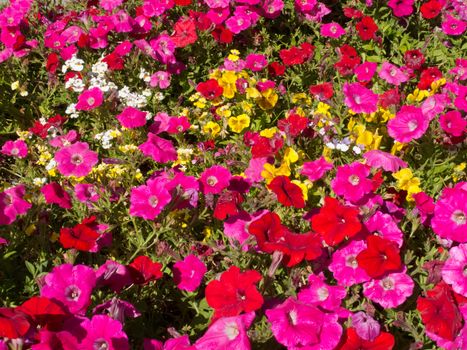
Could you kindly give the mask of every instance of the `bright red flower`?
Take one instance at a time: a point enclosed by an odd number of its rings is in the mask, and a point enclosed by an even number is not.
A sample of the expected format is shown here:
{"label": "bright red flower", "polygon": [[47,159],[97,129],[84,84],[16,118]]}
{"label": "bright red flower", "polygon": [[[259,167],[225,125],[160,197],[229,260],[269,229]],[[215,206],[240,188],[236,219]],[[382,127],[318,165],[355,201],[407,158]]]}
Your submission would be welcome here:
{"label": "bright red flower", "polygon": [[445,339],[453,341],[463,327],[462,322],[462,316],[456,304],[451,287],[442,281],[436,285],[433,289],[426,292],[426,298],[420,297],[417,300],[417,309],[420,313],[423,322],[427,330]]}
{"label": "bright red flower", "polygon": [[371,235],[367,237],[367,248],[359,253],[356,258],[359,266],[363,268],[368,275],[373,278],[379,278],[390,272],[395,272],[401,269],[402,266],[399,251],[399,249],[395,243],[391,241],[375,235]]}
{"label": "bright red flower", "polygon": [[343,56],[340,61],[334,64],[334,68],[337,70],[340,75],[345,76],[352,75],[354,72],[355,67],[360,63],[360,58],[355,59],[351,58],[348,56]]}
{"label": "bright red flower", "polygon": [[124,59],[118,54],[114,52],[108,55],[101,60],[106,63],[107,63],[109,69],[112,70],[123,70],[124,68]]}
{"label": "bright red flower", "polygon": [[395,342],[394,336],[391,334],[383,331],[372,341],[370,341],[363,339],[359,336],[354,328],[348,328],[345,333],[342,340],[340,345],[335,350],[390,350],[394,348]]}
{"label": "bright red flower", "polygon": [[279,120],[277,124],[277,127],[288,135],[294,137],[298,136],[301,132],[307,128],[309,122],[308,118],[300,116],[300,115],[292,113],[287,118]]}
{"label": "bright red flower", "polygon": [[253,140],[253,144],[251,149],[252,157],[255,158],[274,156],[282,147],[284,144],[283,138],[277,133],[271,138],[267,138],[259,135]]}
{"label": "bright red flower", "polygon": [[313,54],[315,47],[310,44],[305,42],[300,45],[300,47],[292,47],[289,49],[284,49],[280,50],[279,55],[285,66],[288,66],[301,64],[310,59]]}
{"label": "bright red flower", "polygon": [[13,339],[24,337],[23,336],[27,333],[31,327],[27,315],[21,311],[16,308],[0,308],[0,339],[1,337]]}
{"label": "bright red flower", "polygon": [[365,41],[367,41],[373,39],[378,28],[372,17],[368,16],[364,16],[359,23],[356,24],[356,28],[361,39]]}
{"label": "bright red flower", "polygon": [[425,62],[425,58],[423,54],[420,50],[416,49],[414,50],[409,50],[404,53],[404,61],[407,67],[412,69],[414,70],[418,70],[422,67]]}
{"label": "bright red flower", "polygon": [[235,215],[239,213],[239,206],[244,200],[242,196],[239,192],[235,191],[224,191],[220,196],[216,204],[213,215],[216,219],[221,220],[225,220],[229,216]]}
{"label": "bright red flower", "polygon": [[273,62],[268,65],[268,69],[269,75],[274,76],[282,76],[285,72],[286,67],[277,62]]}
{"label": "bright red flower", "polygon": [[296,208],[305,208],[305,203],[302,190],[299,186],[291,182],[287,176],[276,176],[267,187],[275,193],[280,203],[288,207],[292,206]]}
{"label": "bright red flower", "polygon": [[175,33],[171,37],[172,41],[174,42],[177,47],[182,48],[187,46],[195,42],[198,38],[196,31],[196,28],[194,20],[184,17],[186,18],[180,18],[176,23],[174,27]]}
{"label": "bright red flower", "polygon": [[397,86],[396,88],[385,91],[384,93],[379,95],[378,99],[379,99],[378,103],[384,108],[386,109],[391,106],[394,105],[398,105],[400,102],[401,97],[399,93]]}
{"label": "bright red flower", "polygon": [[309,91],[318,101],[328,100],[328,99],[332,98],[333,94],[333,84],[330,82],[327,82],[319,84],[310,86]]}
{"label": "bright red flower", "polygon": [[59,62],[59,58],[57,54],[56,53],[52,53],[48,55],[47,60],[46,66],[46,70],[51,73],[55,73],[58,67]]}
{"label": "bright red flower", "polygon": [[100,237],[100,234],[94,230],[96,218],[97,217],[93,216],[83,220],[82,223],[78,224],[72,228],[62,228],[60,231],[60,243],[67,249],[72,248],[83,251],[90,251],[95,247],[97,239]]}
{"label": "bright red flower", "polygon": [[250,223],[248,229],[250,233],[255,236],[259,247],[261,250],[267,253],[271,253],[275,251],[277,247],[277,243],[281,240],[284,235],[284,229],[281,223],[280,217],[276,213],[268,212],[256,220]]}
{"label": "bright red flower", "polygon": [[442,74],[440,70],[436,67],[430,67],[422,71],[420,78],[420,82],[418,83],[417,87],[422,90],[426,90],[430,88],[431,87],[431,83],[441,78],[442,78]]}
{"label": "bright red flower", "polygon": [[349,18],[360,18],[363,16],[363,12],[357,9],[349,7],[345,7],[347,8],[343,8],[343,12],[346,17]]}
{"label": "bright red flower", "polygon": [[159,279],[163,276],[163,272],[161,270],[162,264],[152,261],[149,257],[145,256],[139,256],[135,258],[131,264],[127,266],[129,269],[134,282],[136,284],[144,285],[151,281]]}
{"label": "bright red flower", "polygon": [[61,305],[54,301],[45,297],[40,297],[36,296],[31,298],[18,307],[17,309],[30,316],[36,326],[54,331],[59,331],[63,326],[63,321],[68,317],[68,313]]}
{"label": "bright red flower", "polygon": [[443,6],[439,1],[435,0],[431,0],[421,5],[420,9],[422,16],[426,19],[432,19],[438,16],[440,13]]}
{"label": "bright red flower", "polygon": [[324,206],[320,209],[319,213],[311,218],[312,229],[316,232],[320,234],[328,245],[334,246],[343,241],[346,237],[349,238],[357,234],[361,229],[361,224],[358,218],[358,210],[341,204],[336,198],[326,197]]}
{"label": "bright red flower", "polygon": [[234,316],[238,315],[243,312],[248,312],[257,310],[262,306],[264,301],[262,295],[257,291],[256,284],[263,278],[256,270],[248,270],[242,273],[238,267],[232,265],[228,270],[221,274],[220,279],[211,281],[207,286],[205,292],[207,304],[215,309],[214,318]]}
{"label": "bright red flower", "polygon": [[188,6],[193,2],[190,0],[175,0],[175,4],[179,6]]}
{"label": "bright red flower", "polygon": [[220,43],[224,44],[228,44],[232,42],[233,40],[233,33],[223,25],[217,25],[213,31],[211,33],[215,40]]}
{"label": "bright red flower", "polygon": [[223,91],[223,88],[218,84],[217,80],[213,79],[210,79],[205,82],[198,83],[196,90],[198,92],[205,98],[209,100],[212,100],[222,95]]}

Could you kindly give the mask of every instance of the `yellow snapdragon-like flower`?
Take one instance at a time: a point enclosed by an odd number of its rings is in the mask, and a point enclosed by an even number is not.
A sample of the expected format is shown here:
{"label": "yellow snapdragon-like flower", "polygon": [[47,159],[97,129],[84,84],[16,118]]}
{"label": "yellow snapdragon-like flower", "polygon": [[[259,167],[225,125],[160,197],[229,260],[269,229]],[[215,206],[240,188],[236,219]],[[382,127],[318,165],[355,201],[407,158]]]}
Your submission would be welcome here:
{"label": "yellow snapdragon-like flower", "polygon": [[138,149],[138,147],[136,145],[132,144],[128,144],[126,145],[122,145],[118,146],[118,148],[121,152],[126,153],[133,153],[137,151]]}
{"label": "yellow snapdragon-like flower", "polygon": [[446,83],[446,79],[445,78],[441,78],[431,83],[431,94],[435,94],[442,85],[443,87]]}
{"label": "yellow snapdragon-like flower", "polygon": [[237,90],[236,86],[237,76],[234,71],[223,71],[221,78],[217,80],[219,84],[223,89],[223,96],[230,99],[234,97]]}
{"label": "yellow snapdragon-like flower", "polygon": [[407,168],[403,168],[397,172],[392,175],[397,181],[396,188],[407,191],[407,200],[411,201],[413,200],[412,195],[416,193],[423,191],[420,187],[420,180],[418,177],[414,177],[411,169]]}
{"label": "yellow snapdragon-like flower", "polygon": [[250,119],[247,114],[242,114],[236,117],[230,117],[228,120],[228,124],[232,131],[236,133],[240,133],[243,129],[247,128],[250,124]]}
{"label": "yellow snapdragon-like flower", "polygon": [[213,137],[216,137],[219,133],[221,130],[220,126],[216,123],[211,121],[209,122],[203,126],[203,131],[205,134],[209,134]]}
{"label": "yellow snapdragon-like flower", "polygon": [[309,95],[305,93],[294,93],[291,98],[291,102],[294,104],[300,103],[308,105],[311,105],[311,99]]}
{"label": "yellow snapdragon-like flower", "polygon": [[234,62],[238,61],[239,59],[240,52],[237,50],[234,49],[230,51],[230,53],[227,58],[231,61]]}
{"label": "yellow snapdragon-like flower", "polygon": [[247,99],[255,99],[260,97],[261,95],[259,91],[254,87],[249,87],[245,89]]}
{"label": "yellow snapdragon-like flower", "polygon": [[288,164],[289,165],[294,163],[298,161],[299,157],[298,153],[293,149],[294,148],[289,147],[285,150],[284,157],[284,162]]}
{"label": "yellow snapdragon-like flower", "polygon": [[291,180],[291,182],[298,186],[299,186],[302,191],[303,197],[305,201],[308,200],[308,188],[306,184],[298,180]]}
{"label": "yellow snapdragon-like flower", "polygon": [[430,96],[430,92],[428,90],[424,90],[416,89],[412,93],[407,96],[406,100],[411,103],[417,102],[421,102],[422,101],[426,98]]}
{"label": "yellow snapdragon-like flower", "polygon": [[216,114],[220,116],[225,118],[229,118],[232,114],[231,110],[230,109],[230,105],[224,105],[222,106],[217,108],[216,110]]}
{"label": "yellow snapdragon-like flower", "polygon": [[454,182],[458,182],[461,177],[465,176],[466,172],[465,171],[466,167],[466,163],[464,161],[453,168],[454,172],[452,176]]}
{"label": "yellow snapdragon-like flower", "polygon": [[270,127],[272,128],[265,129],[260,132],[260,136],[268,138],[272,138],[278,132],[278,128],[276,127]]}
{"label": "yellow snapdragon-like flower", "polygon": [[263,169],[262,173],[261,171],[261,176],[265,179],[267,184],[269,184],[275,177],[280,176],[290,176],[291,173],[288,164],[284,161],[279,168],[274,167],[274,165],[268,163],[264,164]]}
{"label": "yellow snapdragon-like flower", "polygon": [[261,109],[266,110],[272,109],[276,104],[278,100],[278,96],[272,87],[261,92],[261,97],[256,99],[257,104],[259,105]]}
{"label": "yellow snapdragon-like flower", "polygon": [[391,154],[395,155],[397,153],[401,151],[406,145],[405,143],[401,143],[397,141],[395,141],[391,149]]}

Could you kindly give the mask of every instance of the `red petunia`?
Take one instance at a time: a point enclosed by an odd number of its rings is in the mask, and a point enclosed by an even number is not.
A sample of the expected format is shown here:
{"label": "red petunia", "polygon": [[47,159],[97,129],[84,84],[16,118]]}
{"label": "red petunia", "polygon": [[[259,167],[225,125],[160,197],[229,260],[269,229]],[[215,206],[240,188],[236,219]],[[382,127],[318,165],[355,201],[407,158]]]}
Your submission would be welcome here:
{"label": "red petunia", "polygon": [[213,215],[216,219],[221,220],[225,220],[229,216],[235,215],[239,213],[239,206],[244,200],[242,196],[239,192],[235,191],[224,191],[220,196],[216,204]]}
{"label": "red petunia", "polygon": [[280,217],[276,213],[268,212],[256,220],[250,223],[248,229],[250,233],[255,236],[259,247],[263,252],[270,253],[274,252],[277,248],[277,244],[283,238],[284,234],[284,229],[281,223]]}
{"label": "red petunia", "polygon": [[212,30],[211,34],[217,42],[224,44],[228,44],[232,42],[233,40],[233,33],[223,25],[217,25],[213,31]]}
{"label": "red petunia", "polygon": [[360,11],[360,10],[350,7],[347,7],[343,8],[344,17],[345,16],[348,18],[360,18],[363,16],[363,12]]}
{"label": "red petunia", "polygon": [[131,264],[127,266],[129,269],[132,277],[135,284],[139,284],[141,285],[146,284],[151,281],[159,279],[163,276],[162,268],[162,264],[152,261],[149,257],[145,256],[139,256],[135,258]]}
{"label": "red petunia", "polygon": [[61,305],[54,301],[45,297],[40,297],[36,296],[31,298],[18,307],[17,309],[29,315],[35,325],[48,330],[55,331],[59,331],[63,326],[63,321],[69,316],[66,310]]}
{"label": "red petunia", "polygon": [[373,278],[379,278],[390,272],[395,272],[401,269],[402,266],[399,251],[397,244],[391,241],[375,235],[371,235],[367,237],[367,248],[359,253],[356,258],[359,266],[363,268],[368,275]]}
{"label": "red petunia", "polygon": [[217,80],[213,79],[210,79],[205,82],[198,83],[196,90],[198,92],[204,97],[209,100],[212,100],[222,95],[223,91],[223,88],[218,84]]}
{"label": "red petunia", "polygon": [[257,291],[256,284],[263,278],[256,270],[248,270],[242,273],[238,267],[232,265],[228,270],[221,274],[220,279],[211,281],[207,286],[205,292],[207,304],[214,309],[214,318],[234,316],[238,315],[243,312],[248,312],[257,310],[262,306],[264,301],[262,295]]}
{"label": "red petunia", "polygon": [[431,0],[421,5],[420,9],[422,16],[426,19],[432,19],[438,16],[440,13],[443,6],[439,1],[435,0]]}
{"label": "red petunia", "polygon": [[426,292],[426,298],[420,297],[417,300],[417,309],[420,313],[423,322],[427,331],[431,332],[442,338],[452,341],[454,340],[462,328],[462,316],[456,304],[451,287],[442,281],[436,285],[433,289]]}
{"label": "red petunia", "polygon": [[60,231],[60,242],[64,248],[68,249],[72,248],[83,251],[90,251],[95,248],[97,239],[100,237],[100,234],[94,230],[95,221],[97,217],[93,216],[83,220],[81,223],[76,225],[72,228],[62,228]]}
{"label": "red petunia", "polygon": [[252,146],[251,151],[253,158],[257,158],[273,156],[283,147],[284,143],[283,137],[278,134],[280,133],[276,133],[272,138],[268,138],[258,135],[254,137]]}
{"label": "red petunia", "polygon": [[373,39],[378,28],[372,17],[368,16],[364,16],[359,23],[356,24],[356,28],[361,39],[361,40],[366,41]]}
{"label": "red petunia", "polygon": [[282,76],[285,72],[286,67],[277,62],[273,62],[268,65],[268,71],[269,75],[274,76]]}
{"label": "red petunia", "polygon": [[294,113],[292,113],[286,118],[278,121],[277,126],[280,130],[284,132],[289,136],[295,137],[297,136],[308,127],[309,122],[308,118],[299,115]]}
{"label": "red petunia", "polygon": [[124,60],[121,55],[118,54],[114,52],[113,52],[103,58],[102,61],[106,63],[107,63],[109,70],[123,70],[124,68]]}
{"label": "red petunia", "polygon": [[442,78],[442,72],[436,67],[430,67],[424,70],[423,70],[420,76],[420,80],[417,86],[418,88],[422,90],[426,90],[430,88],[431,87],[431,83],[441,78]]}
{"label": "red petunia", "polygon": [[358,210],[341,204],[337,199],[330,197],[326,197],[324,206],[322,207],[317,215],[312,216],[311,221],[313,230],[321,235],[327,244],[331,246],[335,246],[341,242],[346,238],[354,237],[361,229],[361,224],[357,214],[359,214]]}
{"label": "red petunia", "polygon": [[27,315],[21,311],[16,308],[10,308],[4,307],[0,309],[0,338],[8,338],[12,339],[21,338],[30,330],[31,326]]}
{"label": "red petunia", "polygon": [[288,49],[284,49],[280,50],[279,55],[281,59],[285,66],[288,66],[301,64],[310,59],[314,52],[315,47],[310,44],[305,42],[300,45],[300,47],[292,47]]}
{"label": "red petunia", "polygon": [[326,82],[324,83],[318,84],[310,86],[309,91],[318,101],[329,100],[333,95],[333,86],[331,82]]}
{"label": "red petunia", "polygon": [[425,58],[423,54],[420,50],[416,49],[414,50],[407,50],[404,54],[404,61],[407,67],[414,70],[418,70],[422,67],[425,62]]}
{"label": "red petunia", "polygon": [[48,55],[47,60],[46,66],[46,70],[51,73],[55,73],[58,67],[59,63],[59,58],[57,54],[56,53],[52,53]]}
{"label": "red petunia", "polygon": [[190,0],[175,0],[175,4],[179,6],[188,6],[193,2]]}
{"label": "red petunia", "polygon": [[196,26],[194,20],[187,18],[180,18],[176,23],[174,27],[175,33],[171,37],[172,41],[174,42],[177,47],[182,48],[187,46],[195,42],[198,38],[196,31]]}
{"label": "red petunia", "polygon": [[345,333],[342,340],[340,345],[335,350],[390,350],[394,348],[395,342],[394,336],[391,334],[383,331],[372,341],[367,340],[363,339],[359,336],[354,328],[348,328]]}
{"label": "red petunia", "polygon": [[302,190],[299,186],[291,182],[287,176],[276,176],[267,187],[275,193],[280,203],[288,207],[292,206],[296,208],[305,208],[305,203]]}

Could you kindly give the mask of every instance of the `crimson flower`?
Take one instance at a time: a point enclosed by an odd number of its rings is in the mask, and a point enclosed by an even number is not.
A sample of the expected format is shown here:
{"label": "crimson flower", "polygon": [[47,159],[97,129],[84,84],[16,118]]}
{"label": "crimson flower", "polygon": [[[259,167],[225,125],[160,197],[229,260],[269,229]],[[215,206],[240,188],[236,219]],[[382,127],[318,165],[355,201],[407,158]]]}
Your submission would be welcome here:
{"label": "crimson flower", "polygon": [[394,348],[395,342],[394,336],[392,334],[385,332],[381,332],[375,339],[371,341],[363,339],[359,336],[354,328],[348,328],[345,333],[341,342],[340,346],[337,347],[337,350],[390,350]]}
{"label": "crimson flower", "polygon": [[417,309],[420,313],[423,322],[427,331],[431,332],[442,338],[452,341],[454,340],[462,328],[462,316],[455,302],[454,294],[450,286],[443,282],[436,285],[433,289],[426,292],[426,298],[420,297],[417,300]]}
{"label": "crimson flower", "polygon": [[305,203],[302,190],[299,186],[291,182],[287,176],[276,176],[267,187],[275,193],[280,203],[288,207],[292,206],[296,208],[305,208]]}
{"label": "crimson flower", "polygon": [[242,196],[239,192],[235,191],[224,191],[220,196],[216,204],[213,215],[216,219],[221,220],[225,220],[229,216],[235,215],[239,213],[239,206],[244,200]]}
{"label": "crimson flower", "polygon": [[29,299],[17,308],[19,310],[30,317],[35,325],[39,326],[42,328],[54,331],[59,331],[63,326],[63,322],[68,316],[67,311],[58,303],[51,299],[44,297],[36,296]]}
{"label": "crimson flower", "polygon": [[163,272],[161,270],[162,264],[152,261],[149,257],[145,256],[139,256],[133,260],[133,261],[128,267],[134,282],[136,284],[144,285],[151,281],[159,279],[163,276]]}
{"label": "crimson flower", "polygon": [[7,338],[14,339],[23,337],[30,330],[31,326],[27,315],[21,311],[17,308],[10,308],[4,307],[0,309],[0,338]]}
{"label": "crimson flower", "polygon": [[197,92],[198,92],[204,97],[209,100],[212,100],[222,95],[223,91],[223,88],[218,84],[217,80],[213,79],[209,79],[208,81],[199,83],[196,88]]}
{"label": "crimson flower", "polygon": [[292,113],[286,118],[278,121],[277,126],[279,130],[283,131],[288,135],[294,137],[298,136],[301,132],[307,128],[309,122],[308,118],[300,116],[300,115]]}
{"label": "crimson flower", "polygon": [[94,249],[96,244],[96,240],[100,237],[100,234],[94,230],[96,218],[94,215],[90,217],[85,219],[79,224],[78,224],[72,228],[62,228],[60,231],[60,243],[67,249],[72,248],[83,251],[90,251]]}
{"label": "crimson flower", "polygon": [[238,267],[232,265],[228,270],[221,274],[220,279],[211,281],[206,288],[205,294],[208,305],[215,309],[214,318],[234,316],[238,315],[243,312],[248,312],[258,310],[263,304],[263,296],[257,291],[256,284],[263,278],[256,270],[248,270],[242,273]]}
{"label": "crimson flower", "polygon": [[397,245],[393,242],[375,235],[371,235],[367,237],[367,248],[359,253],[357,257],[358,266],[362,267],[369,276],[373,278],[379,278],[390,272],[394,272],[400,270],[402,266]]}
{"label": "crimson flower", "polygon": [[280,76],[284,75],[286,67],[277,62],[273,62],[268,65],[268,73],[272,76]]}
{"label": "crimson flower", "polygon": [[358,218],[358,210],[341,204],[337,199],[330,197],[325,197],[325,205],[321,208],[319,213],[311,218],[312,228],[314,231],[320,234],[328,245],[334,246],[343,241],[346,237],[349,238],[357,234],[361,228],[361,224]]}
{"label": "crimson flower", "polygon": [[425,19],[432,19],[438,16],[440,13],[443,6],[439,1],[435,0],[431,0],[421,5],[423,6],[420,7],[420,11],[422,15]]}
{"label": "crimson flower", "polygon": [[404,61],[407,67],[414,70],[418,70],[422,67],[425,62],[425,58],[423,54],[420,50],[416,49],[414,50],[409,50],[404,53]]}
{"label": "crimson flower", "polygon": [[333,95],[333,86],[331,82],[326,82],[319,84],[310,86],[309,91],[317,100],[321,101],[330,99]]}
{"label": "crimson flower", "polygon": [[196,31],[195,21],[189,18],[182,18],[177,21],[174,27],[175,33],[171,37],[172,41],[174,42],[177,47],[182,48],[191,44],[195,42],[198,38]]}
{"label": "crimson flower", "polygon": [[378,29],[378,27],[371,16],[364,16],[359,23],[356,24],[356,28],[361,39],[365,41],[367,41],[373,39],[375,34]]}

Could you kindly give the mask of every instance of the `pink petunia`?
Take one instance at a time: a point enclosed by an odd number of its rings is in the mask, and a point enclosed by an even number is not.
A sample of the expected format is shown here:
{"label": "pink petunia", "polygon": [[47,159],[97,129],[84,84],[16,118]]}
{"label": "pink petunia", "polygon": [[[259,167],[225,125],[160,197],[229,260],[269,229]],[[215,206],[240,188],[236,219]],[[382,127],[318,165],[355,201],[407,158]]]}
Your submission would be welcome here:
{"label": "pink petunia", "polygon": [[204,0],[205,3],[212,9],[222,8],[226,8],[229,6],[230,2],[230,0]]}
{"label": "pink petunia", "polygon": [[98,161],[98,154],[95,152],[90,150],[88,144],[84,142],[77,142],[69,146],[63,148],[56,153],[54,158],[57,163],[57,168],[60,173],[65,176],[71,176],[80,177],[87,176],[91,171],[93,167]]}
{"label": "pink petunia", "polygon": [[463,295],[461,296],[467,297],[467,277],[465,272],[465,268],[467,265],[467,244],[461,244],[456,247],[452,247],[449,251],[449,258],[445,262],[442,268],[441,272],[443,280],[447,283],[451,285],[453,290],[457,293]]}
{"label": "pink petunia", "polygon": [[342,196],[347,200],[353,202],[357,202],[372,191],[373,187],[373,182],[368,177],[370,173],[370,166],[357,162],[353,163],[344,165],[337,168],[336,177],[331,182],[331,188],[337,195]]}
{"label": "pink petunia", "polygon": [[245,15],[235,15],[226,20],[225,24],[226,26],[232,33],[237,34],[247,29],[252,25],[251,21],[249,17]]}
{"label": "pink petunia", "polygon": [[74,266],[70,264],[62,264],[62,265],[54,267],[52,271],[45,276],[44,280],[44,284],[41,288],[40,295],[58,301],[69,310],[70,313],[80,315],[84,314],[91,301],[91,294],[96,282],[95,274],[93,269],[85,265],[78,265]]}
{"label": "pink petunia", "polygon": [[384,308],[394,308],[404,303],[412,294],[414,286],[414,283],[411,277],[404,272],[399,273],[390,273],[386,276],[380,279],[374,279],[369,282],[364,283],[363,288],[364,286],[363,294],[371,300],[379,304]]}
{"label": "pink petunia", "polygon": [[355,67],[354,72],[358,80],[359,81],[364,82],[371,81],[371,80],[375,73],[377,69],[377,63],[373,62],[365,62]]}
{"label": "pink petunia", "polygon": [[126,107],[120,114],[116,116],[116,117],[122,126],[129,129],[141,127],[145,125],[147,120],[146,121],[147,112],[141,111],[133,107]]}
{"label": "pink petunia", "polygon": [[356,313],[351,316],[352,326],[355,330],[359,337],[365,340],[369,341],[373,341],[380,333],[380,324],[370,316],[361,311]]}
{"label": "pink petunia", "polygon": [[384,80],[388,83],[397,86],[409,80],[409,78],[401,69],[394,65],[388,62],[383,62],[382,66],[379,72],[379,77]]}
{"label": "pink petunia", "polygon": [[268,64],[268,62],[265,56],[266,55],[258,54],[249,54],[246,58],[246,68],[250,69],[250,70],[255,72],[263,70]]}
{"label": "pink petunia", "polygon": [[423,102],[421,107],[423,115],[429,119],[430,121],[434,119],[438,114],[442,113],[447,105],[449,104],[450,100],[447,94],[435,94],[430,96]]}
{"label": "pink petunia", "polygon": [[303,166],[300,172],[302,175],[307,176],[310,181],[316,181],[322,178],[327,172],[333,168],[333,163],[329,162],[323,156],[313,161],[303,163]]}
{"label": "pink petunia", "polygon": [[467,125],[467,119],[463,118],[460,112],[456,110],[452,110],[440,116],[439,121],[440,126],[446,133],[456,137],[460,137],[465,133]]}
{"label": "pink petunia", "polygon": [[321,36],[325,37],[338,38],[346,34],[346,31],[339,24],[335,22],[330,22],[332,23],[322,24],[320,28],[320,32]]}
{"label": "pink petunia", "polygon": [[191,254],[185,257],[184,260],[176,262],[173,267],[174,281],[179,289],[184,290],[191,292],[195,291],[199,286],[204,276],[207,271],[206,265],[196,256]]}
{"label": "pink petunia", "polygon": [[78,348],[80,350],[96,349],[117,350],[128,350],[130,349],[127,335],[123,332],[122,325],[119,321],[113,319],[106,315],[94,315],[91,320],[87,319],[80,325],[85,331],[85,337],[80,342]]}
{"label": "pink petunia", "polygon": [[359,83],[344,83],[343,90],[345,97],[344,101],[348,108],[350,108],[353,112],[358,113],[365,113],[369,114],[377,111],[378,95],[371,90],[366,88]]}
{"label": "pink petunia", "polygon": [[308,278],[308,285],[302,289],[298,294],[298,299],[299,301],[307,304],[314,305],[328,311],[339,311],[342,300],[345,299],[347,293],[345,287],[339,285],[335,286],[328,285],[325,281],[324,276],[321,276],[310,274]]}
{"label": "pink petunia", "polygon": [[332,272],[334,277],[338,282],[341,285],[349,287],[356,284],[368,281],[370,278],[363,268],[359,267],[356,257],[362,251],[366,249],[366,243],[363,241],[351,241],[349,244],[335,251],[332,257],[332,260],[329,266],[329,270]]}
{"label": "pink petunia", "polygon": [[389,0],[387,5],[392,9],[393,13],[396,17],[403,17],[411,15],[413,13],[413,9],[414,1],[416,0]]}
{"label": "pink petunia", "polygon": [[61,148],[68,146],[75,142],[79,140],[80,136],[76,130],[71,130],[66,134],[57,136],[49,141],[49,144],[54,147]]}
{"label": "pink petunia", "polygon": [[146,156],[151,157],[155,161],[159,163],[166,163],[171,161],[175,161],[178,157],[177,152],[171,141],[160,137],[153,133],[149,132],[147,141],[138,147],[142,153]]}
{"label": "pink petunia", "polygon": [[393,172],[397,172],[400,168],[404,168],[408,166],[406,162],[402,160],[398,157],[386,152],[378,150],[371,150],[367,152],[362,156],[366,159],[366,164],[374,168],[381,168],[386,171]]}
{"label": "pink petunia", "polygon": [[51,204],[56,204],[65,209],[69,209],[72,207],[71,202],[71,197],[59,184],[55,182],[50,183],[45,185],[41,188],[41,191],[45,197],[46,203]]}
{"label": "pink petunia", "polygon": [[156,218],[164,208],[171,200],[171,195],[165,187],[165,180],[156,179],[152,180],[148,180],[147,184],[132,188],[130,199],[130,215],[133,216],[141,217],[147,220],[152,220]]}
{"label": "pink petunia", "polygon": [[99,200],[100,196],[95,187],[93,184],[89,184],[77,183],[74,188],[75,192],[75,195],[78,200],[83,203],[96,202]]}
{"label": "pink petunia", "polygon": [[171,37],[166,34],[160,34],[157,38],[150,41],[150,47],[154,50],[155,58],[160,62],[164,64],[175,64],[176,60],[174,53],[175,53],[176,45],[171,38]]}
{"label": "pink petunia", "polygon": [[222,192],[229,184],[232,177],[230,172],[226,167],[215,165],[209,168],[208,168],[201,174],[200,179],[201,188],[204,194],[208,194],[210,193],[214,194],[218,194]]}
{"label": "pink petunia", "polygon": [[122,4],[123,0],[100,0],[99,3],[100,6],[104,9],[108,11],[111,11]]}
{"label": "pink petunia", "polygon": [[28,152],[27,144],[23,140],[19,139],[20,140],[12,141],[10,140],[6,142],[3,145],[1,149],[1,153],[5,155],[6,155],[19,158],[24,158],[27,156]]}
{"label": "pink petunia", "polygon": [[92,88],[84,91],[79,95],[77,104],[75,105],[76,110],[80,110],[87,111],[94,109],[100,106],[103,102],[104,95],[102,91],[97,87]]}
{"label": "pink petunia", "polygon": [[462,35],[465,31],[467,27],[467,22],[457,19],[449,14],[448,14],[443,21],[441,25],[441,27],[443,31],[446,35],[458,36]]}
{"label": "pink petunia", "polygon": [[117,262],[113,260],[108,260],[98,268],[96,272],[96,283],[97,287],[101,287],[106,286],[110,288],[114,292],[118,293],[127,286],[132,284],[133,280],[130,271],[128,267]]}
{"label": "pink petunia", "polygon": [[394,220],[391,215],[378,211],[372,215],[364,224],[369,233],[375,234],[381,237],[392,241],[396,243],[400,248],[403,243],[403,232],[399,228]]}
{"label": "pink petunia", "polygon": [[423,115],[421,108],[413,106],[404,105],[396,114],[395,118],[391,119],[388,123],[388,132],[391,137],[397,141],[402,143],[406,143],[418,138],[422,137],[428,128],[430,120]]}
{"label": "pink petunia", "polygon": [[17,216],[27,213],[32,206],[30,203],[23,199],[25,192],[25,185],[17,185],[19,186],[12,187],[1,192],[0,193],[0,225],[8,225],[14,222]]}
{"label": "pink petunia", "polygon": [[152,75],[151,74],[149,85],[152,87],[158,87],[161,89],[166,89],[170,86],[171,82],[171,75],[169,72],[163,71],[157,71],[157,72]]}

